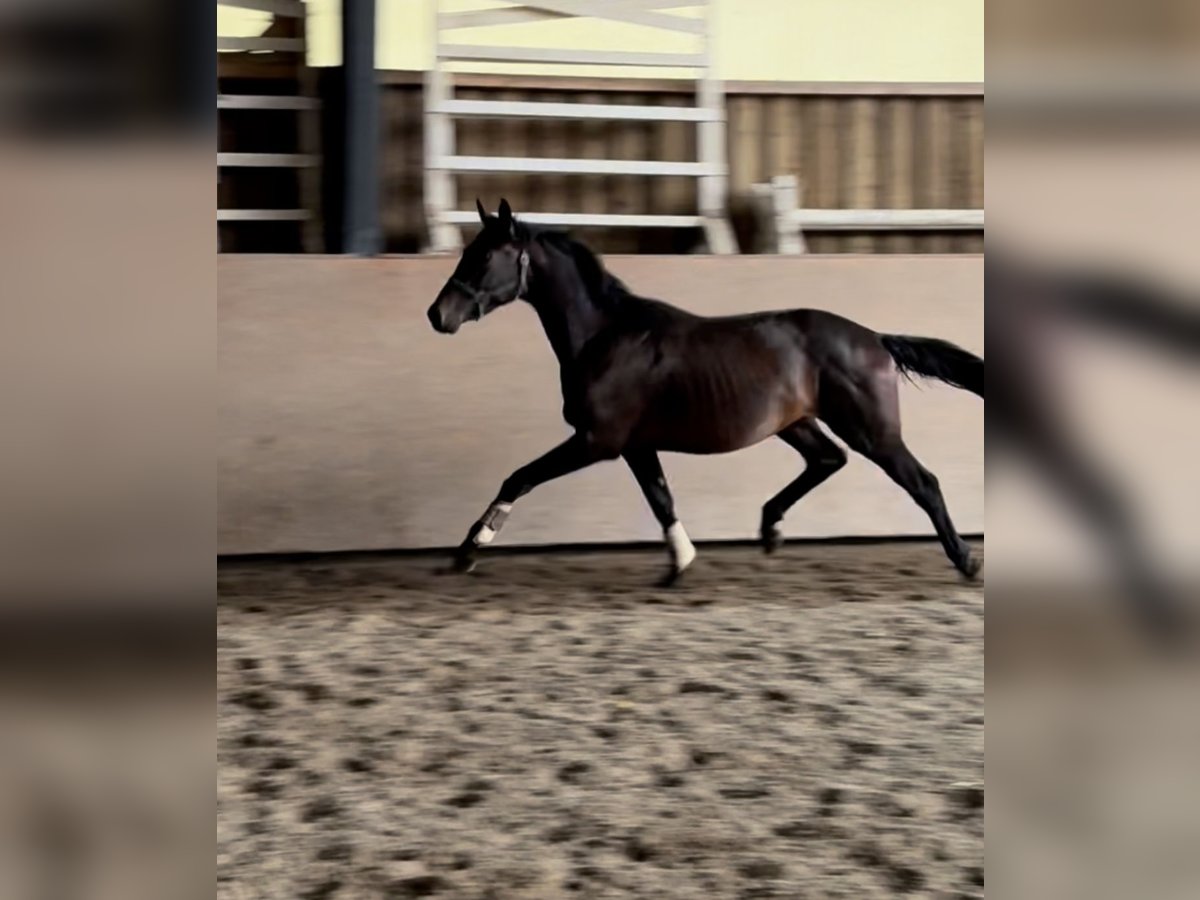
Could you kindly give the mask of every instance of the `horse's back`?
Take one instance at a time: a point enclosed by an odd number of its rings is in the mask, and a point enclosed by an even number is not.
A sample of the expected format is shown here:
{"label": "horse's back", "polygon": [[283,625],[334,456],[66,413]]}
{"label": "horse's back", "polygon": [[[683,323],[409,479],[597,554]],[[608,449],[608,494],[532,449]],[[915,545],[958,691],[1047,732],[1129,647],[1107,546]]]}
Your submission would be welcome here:
{"label": "horse's back", "polygon": [[657,299],[643,298],[630,298],[634,301],[628,308],[632,314],[627,316],[627,321],[634,326],[655,326],[666,329],[693,330],[714,333],[773,325],[789,326],[806,335],[827,334],[868,338],[876,334],[873,330],[851,319],[833,312],[817,308],[792,308],[761,310],[744,313],[713,315],[698,314]]}
{"label": "horse's back", "polygon": [[565,413],[570,423],[617,447],[629,445],[693,453],[725,452],[752,444],[803,418],[815,415],[824,373],[851,370],[855,357],[864,362],[883,352],[876,333],[838,314],[818,309],[767,310],[730,316],[701,316],[659,301],[627,297],[617,324],[589,344],[564,386]]}
{"label": "horse's back", "polygon": [[619,331],[591,368],[590,406],[591,410],[637,410],[629,419],[633,444],[692,453],[727,452],[761,440],[811,409],[816,381],[803,347],[800,322],[786,312],[765,312],[734,316],[704,317],[651,301]]}

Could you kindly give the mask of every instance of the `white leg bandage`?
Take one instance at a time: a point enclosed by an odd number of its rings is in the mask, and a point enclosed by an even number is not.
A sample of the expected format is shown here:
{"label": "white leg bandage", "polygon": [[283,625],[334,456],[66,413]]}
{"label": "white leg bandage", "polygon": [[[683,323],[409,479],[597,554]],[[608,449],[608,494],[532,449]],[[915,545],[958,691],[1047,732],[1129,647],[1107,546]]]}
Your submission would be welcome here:
{"label": "white leg bandage", "polygon": [[495,503],[489,508],[480,521],[480,527],[475,539],[476,544],[481,545],[488,544],[493,540],[511,511],[513,505],[504,503]]}
{"label": "white leg bandage", "polygon": [[696,551],[681,523],[677,521],[665,529],[664,536],[668,546],[673,564],[677,572],[681,572],[687,568],[696,557]]}

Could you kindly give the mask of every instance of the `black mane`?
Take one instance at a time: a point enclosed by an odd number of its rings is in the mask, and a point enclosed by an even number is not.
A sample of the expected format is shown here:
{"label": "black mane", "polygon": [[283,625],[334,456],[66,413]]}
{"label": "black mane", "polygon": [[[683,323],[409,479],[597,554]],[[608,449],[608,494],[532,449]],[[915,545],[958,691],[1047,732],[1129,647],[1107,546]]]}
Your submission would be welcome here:
{"label": "black mane", "polygon": [[594,304],[601,308],[612,309],[634,296],[621,280],[607,271],[599,257],[585,245],[565,232],[547,229],[529,232],[532,238],[557,249],[573,260],[588,293]]}

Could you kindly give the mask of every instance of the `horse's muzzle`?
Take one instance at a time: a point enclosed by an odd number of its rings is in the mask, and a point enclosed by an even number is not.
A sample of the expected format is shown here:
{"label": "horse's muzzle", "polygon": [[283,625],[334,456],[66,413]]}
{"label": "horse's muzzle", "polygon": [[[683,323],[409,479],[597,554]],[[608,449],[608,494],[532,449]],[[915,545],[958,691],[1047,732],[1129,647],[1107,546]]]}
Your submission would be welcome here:
{"label": "horse's muzzle", "polygon": [[461,325],[461,321],[448,321],[442,310],[439,308],[439,304],[436,303],[428,309],[428,318],[434,330],[442,334],[454,334]]}
{"label": "horse's muzzle", "polygon": [[451,279],[443,288],[429,310],[428,317],[434,329],[442,334],[455,334],[465,322],[480,319],[483,312],[480,293],[465,287],[455,279]]}

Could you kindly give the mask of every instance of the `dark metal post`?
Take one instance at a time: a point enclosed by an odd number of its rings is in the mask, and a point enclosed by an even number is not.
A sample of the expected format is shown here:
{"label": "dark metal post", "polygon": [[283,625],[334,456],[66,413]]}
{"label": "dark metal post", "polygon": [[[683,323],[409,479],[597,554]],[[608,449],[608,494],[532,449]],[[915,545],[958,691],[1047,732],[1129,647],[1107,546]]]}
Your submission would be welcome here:
{"label": "dark metal post", "polygon": [[342,38],[346,150],[344,162],[345,190],[345,213],[343,227],[343,251],[350,254],[368,256],[379,254],[382,249],[379,209],[379,100],[375,66],[375,0],[343,0],[343,25]]}

